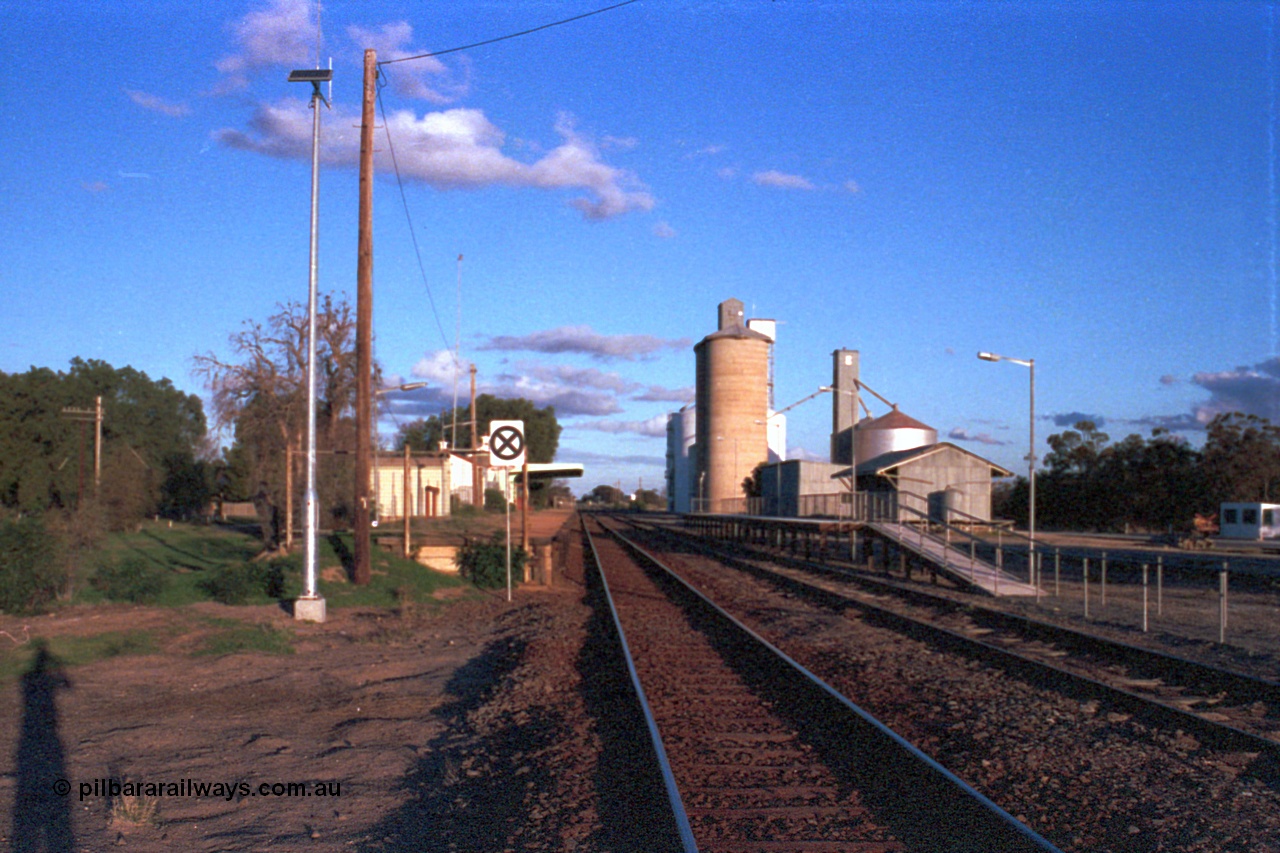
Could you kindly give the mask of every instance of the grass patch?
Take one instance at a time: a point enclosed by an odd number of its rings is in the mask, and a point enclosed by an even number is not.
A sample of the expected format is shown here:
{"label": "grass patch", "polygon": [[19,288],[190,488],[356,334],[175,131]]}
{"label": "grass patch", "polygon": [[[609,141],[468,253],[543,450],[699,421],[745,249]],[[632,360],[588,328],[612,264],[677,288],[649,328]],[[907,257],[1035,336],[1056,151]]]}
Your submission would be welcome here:
{"label": "grass patch", "polygon": [[139,531],[112,535],[104,546],[104,551],[109,556],[137,555],[165,569],[198,571],[212,569],[225,564],[249,560],[263,549],[259,538],[223,526],[160,522],[144,522]]}
{"label": "grass patch", "polygon": [[58,667],[77,666],[104,659],[126,655],[142,655],[155,653],[160,649],[154,633],[149,630],[123,632],[110,632],[86,636],[55,636],[39,642],[35,641],[7,650],[0,657],[0,683],[9,683],[20,678],[28,670],[42,643]]}
{"label": "grass patch", "polygon": [[[440,573],[426,568],[414,561],[374,548],[371,561],[372,575],[369,585],[357,586],[347,581],[338,582],[321,579],[318,585],[320,594],[325,598],[327,609],[359,606],[392,608],[401,606],[406,599],[420,602],[428,600],[438,590],[468,586],[466,581],[456,576]],[[339,564],[338,556],[344,552],[350,553],[352,540],[349,534],[330,538],[323,543],[320,554],[320,566]],[[298,560],[298,578],[301,578],[301,559]],[[326,554],[332,555],[332,562],[325,559]]]}
{"label": "grass patch", "polygon": [[267,624],[251,624],[232,619],[210,619],[206,621],[217,629],[196,652],[197,655],[219,656],[245,652],[260,652],[266,654],[290,654],[294,652],[291,634]]}
{"label": "grass patch", "polygon": [[[230,604],[258,605],[295,599],[302,592],[304,555],[301,551],[268,561],[255,560],[262,551],[258,538],[225,526],[159,522],[145,522],[139,531],[112,535],[95,557],[94,566],[130,566],[131,573],[142,577],[162,576],[164,582],[146,590],[143,598],[158,606],[177,607],[213,599]],[[318,544],[319,591],[329,608],[356,607],[398,607],[406,595],[417,602],[428,602],[437,590],[471,585],[457,576],[439,573],[376,547],[372,551],[372,581],[361,588],[350,583],[352,534],[343,533],[320,537]],[[91,570],[86,568],[75,584],[74,603],[97,604],[107,600],[108,591],[101,577],[95,589]],[[459,519],[450,532],[469,530],[486,519]]]}
{"label": "grass patch", "polygon": [[[160,522],[143,522],[138,531],[110,535],[98,555],[98,565],[129,563],[142,566],[163,574],[165,582],[151,603],[163,606],[179,606],[209,599],[209,594],[200,584],[208,575],[250,562],[261,550],[261,541],[255,537],[224,526]],[[105,596],[90,585],[90,577],[77,580],[75,601],[90,604],[101,602]]]}

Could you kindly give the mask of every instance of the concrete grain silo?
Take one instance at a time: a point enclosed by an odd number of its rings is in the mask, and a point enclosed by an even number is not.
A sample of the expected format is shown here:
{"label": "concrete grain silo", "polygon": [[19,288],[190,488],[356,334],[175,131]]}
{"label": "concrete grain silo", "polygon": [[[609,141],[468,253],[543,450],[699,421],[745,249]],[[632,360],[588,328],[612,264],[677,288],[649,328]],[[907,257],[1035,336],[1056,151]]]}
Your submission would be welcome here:
{"label": "concrete grain silo", "polygon": [[731,299],[720,304],[718,329],[696,345],[696,396],[697,482],[693,483],[702,510],[713,512],[740,512],[745,508],[742,482],[751,475],[755,466],[768,458],[766,425],[769,412],[769,363],[772,338],[747,327],[741,300]]}

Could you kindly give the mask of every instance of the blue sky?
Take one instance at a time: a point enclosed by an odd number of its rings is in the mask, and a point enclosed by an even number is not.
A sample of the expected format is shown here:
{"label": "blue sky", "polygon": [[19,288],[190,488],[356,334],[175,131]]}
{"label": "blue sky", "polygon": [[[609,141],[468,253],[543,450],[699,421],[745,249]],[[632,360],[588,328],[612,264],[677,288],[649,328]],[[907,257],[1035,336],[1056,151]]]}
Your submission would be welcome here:
{"label": "blue sky", "polygon": [[[581,490],[602,482],[661,486],[664,414],[692,399],[695,342],[714,329],[717,302],[735,296],[752,316],[777,319],[776,402],[780,409],[830,381],[832,349],[860,349],[863,381],[950,440],[1020,471],[1027,438],[1027,370],[975,359],[980,349],[1036,360],[1039,444],[1081,415],[1094,416],[1115,439],[1164,424],[1197,443],[1214,412],[1238,409],[1274,417],[1280,388],[1277,342],[1276,7],[1262,2],[879,3],[643,1],[487,47],[388,65],[374,207],[376,355],[391,377],[433,385],[391,405],[402,423],[450,402],[461,268],[461,360],[477,365],[481,390],[555,404],[564,428],[559,459],[588,463]],[[61,369],[76,355],[138,369],[203,395],[190,361],[198,353],[228,354],[229,334],[306,295],[310,132],[305,85],[285,83],[289,69],[333,58],[333,109],[324,113],[319,286],[354,296],[361,52],[373,46],[383,60],[464,46],[599,9],[610,2],[323,2],[318,25],[315,0],[0,3],[7,74],[0,131],[0,291],[5,319],[0,370]],[[789,448],[818,458],[826,453],[830,403],[821,397],[789,412]],[[393,148],[404,180],[404,202],[389,164]]]}

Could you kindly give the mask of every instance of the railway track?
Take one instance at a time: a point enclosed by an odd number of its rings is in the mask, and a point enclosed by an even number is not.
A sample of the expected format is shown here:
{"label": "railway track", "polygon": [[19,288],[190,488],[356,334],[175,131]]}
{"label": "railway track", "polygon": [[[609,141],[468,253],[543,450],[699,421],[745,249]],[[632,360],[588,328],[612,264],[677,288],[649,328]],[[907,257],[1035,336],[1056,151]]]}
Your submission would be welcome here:
{"label": "railway track", "polygon": [[594,518],[584,523],[664,781],[675,827],[672,846],[687,851],[1048,851],[1057,849],[702,596],[641,551],[605,533]]}
{"label": "railway track", "polygon": [[1069,675],[1036,670],[1029,661],[1011,663],[957,631],[940,641],[933,628],[894,612],[882,617],[876,607],[897,609],[896,595],[775,567],[768,572],[753,564],[767,557],[723,559],[706,555],[699,537],[659,538],[651,530],[630,536],[699,590],[859,705],[871,711],[960,777],[1062,849],[1076,851],[1168,850],[1201,853],[1280,851],[1280,768],[1269,743],[1240,739],[1237,733],[1207,735],[1149,705],[1123,706]]}
{"label": "railway track", "polygon": [[834,608],[854,607],[887,625],[994,662],[1023,678],[1072,692],[1078,697],[1103,701],[1122,711],[1141,715],[1160,725],[1186,730],[1201,740],[1222,749],[1257,751],[1280,763],[1280,683],[995,609],[878,578],[867,578],[840,568],[740,547],[732,552],[662,526],[642,525],[644,529],[695,546],[712,559],[756,574]]}

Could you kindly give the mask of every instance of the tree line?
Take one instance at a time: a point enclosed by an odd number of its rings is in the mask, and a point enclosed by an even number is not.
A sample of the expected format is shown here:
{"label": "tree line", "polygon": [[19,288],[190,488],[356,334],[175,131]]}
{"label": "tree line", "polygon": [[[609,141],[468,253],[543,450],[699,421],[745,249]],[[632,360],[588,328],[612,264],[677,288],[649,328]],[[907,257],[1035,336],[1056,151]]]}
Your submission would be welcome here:
{"label": "tree line", "polygon": [[[207,428],[201,398],[178,391],[168,379],[154,380],[131,367],[116,368],[102,361],[74,358],[67,372],[35,367],[22,374],[0,374],[0,506],[15,513],[33,514],[51,510],[74,510],[94,503],[108,526],[118,529],[139,518],[158,514],[177,518],[198,510],[207,499],[208,463],[201,458]],[[94,487],[95,424],[80,413],[70,418],[67,409],[94,412],[99,396],[102,401],[100,486]]]}
{"label": "tree line", "polygon": [[[1199,451],[1167,430],[1156,428],[1149,438],[1133,434],[1116,443],[1093,422],[1086,420],[1046,439],[1050,449],[1036,478],[1036,511],[1038,528],[1108,532],[1160,532],[1193,530],[1196,516],[1214,517],[1222,501],[1280,501],[1280,427],[1259,416],[1232,411],[1217,415],[1207,427],[1205,444]],[[997,492],[993,508],[998,517],[1012,518],[1024,526],[1028,520],[1029,486],[1024,476]]]}

